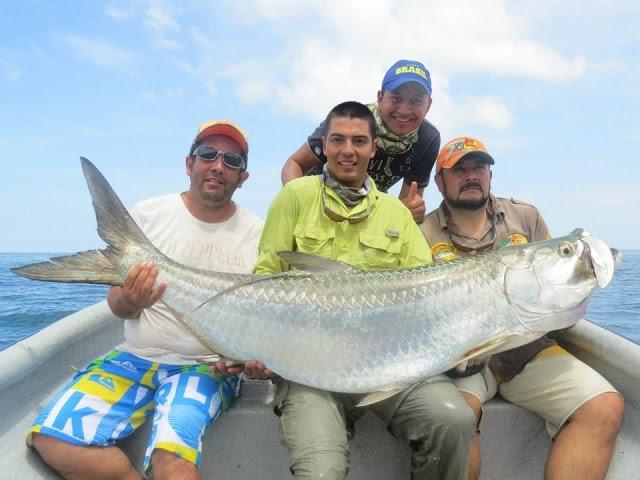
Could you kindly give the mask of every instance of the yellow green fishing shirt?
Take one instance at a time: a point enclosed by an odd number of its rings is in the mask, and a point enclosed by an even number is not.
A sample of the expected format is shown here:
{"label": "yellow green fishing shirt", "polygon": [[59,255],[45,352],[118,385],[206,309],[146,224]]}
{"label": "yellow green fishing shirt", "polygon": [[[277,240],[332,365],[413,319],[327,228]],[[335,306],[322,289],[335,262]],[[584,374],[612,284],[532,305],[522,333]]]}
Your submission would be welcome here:
{"label": "yellow green fishing shirt", "polygon": [[[297,251],[340,261],[364,269],[381,269],[404,268],[424,265],[432,262],[430,248],[408,209],[397,199],[377,190],[372,180],[369,195],[359,204],[349,210],[333,189],[325,186],[321,174],[296,179],[287,183],[273,201],[270,207],[259,244],[259,255],[255,270],[258,274],[273,274],[288,270],[289,265],[277,256],[278,251]],[[341,221],[332,220],[325,212],[324,206],[346,219]],[[356,221],[364,216],[370,208],[370,214],[362,221]]]}

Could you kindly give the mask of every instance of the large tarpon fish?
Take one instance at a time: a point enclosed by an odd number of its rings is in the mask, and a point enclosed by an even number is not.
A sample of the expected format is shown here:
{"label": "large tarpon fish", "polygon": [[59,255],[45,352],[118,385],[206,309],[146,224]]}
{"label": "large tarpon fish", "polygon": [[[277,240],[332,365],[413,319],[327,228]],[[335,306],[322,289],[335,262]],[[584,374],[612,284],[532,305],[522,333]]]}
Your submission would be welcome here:
{"label": "large tarpon fish", "polygon": [[611,282],[617,252],[581,229],[565,237],[508,248],[444,264],[397,270],[365,271],[325,259],[285,251],[280,255],[298,270],[272,276],[230,274],[200,270],[180,265],[159,252],[142,233],[100,172],[84,157],[81,164],[92,196],[100,236],[108,245],[107,249],[87,251],[11,270],[16,274],[36,280],[120,285],[128,271],[137,263],[151,261],[161,270],[157,281],[168,285],[161,299],[174,312],[181,323],[213,351],[236,360],[258,359],[286,379],[326,390],[351,393],[391,392],[448,369],[473,357],[499,352],[533,341],[548,332],[574,325],[584,314],[591,292]]}

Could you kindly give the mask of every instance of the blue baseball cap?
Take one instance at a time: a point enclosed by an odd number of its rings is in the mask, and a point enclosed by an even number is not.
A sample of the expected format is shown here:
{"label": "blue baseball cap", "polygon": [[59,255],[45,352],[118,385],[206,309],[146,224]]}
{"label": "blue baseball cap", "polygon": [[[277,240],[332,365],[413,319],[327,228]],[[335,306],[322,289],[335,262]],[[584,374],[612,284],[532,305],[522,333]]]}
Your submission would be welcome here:
{"label": "blue baseball cap", "polygon": [[424,88],[427,95],[431,96],[432,90],[431,81],[429,72],[421,62],[409,60],[399,60],[391,66],[384,76],[382,83],[382,90],[386,90],[393,91],[402,85],[408,82],[415,82],[419,84]]}

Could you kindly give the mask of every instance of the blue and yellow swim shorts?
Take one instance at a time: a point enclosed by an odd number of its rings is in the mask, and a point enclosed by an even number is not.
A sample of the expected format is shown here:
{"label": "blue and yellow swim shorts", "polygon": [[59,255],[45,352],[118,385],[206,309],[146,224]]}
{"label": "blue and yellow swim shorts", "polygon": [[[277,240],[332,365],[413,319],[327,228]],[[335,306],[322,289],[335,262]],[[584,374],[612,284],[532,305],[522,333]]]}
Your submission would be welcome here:
{"label": "blue and yellow swim shorts", "polygon": [[234,397],[238,380],[237,376],[212,375],[207,365],[173,365],[150,362],[128,353],[115,350],[105,356],[95,360],[83,370],[78,372],[64,389],[56,395],[38,415],[29,431],[28,444],[32,433],[45,434],[78,446],[110,446],[134,432],[148,418],[153,417],[152,429],[144,459],[144,471],[149,472],[151,455],[156,448],[170,451],[199,467],[202,456],[202,436],[205,430],[230,404]]}

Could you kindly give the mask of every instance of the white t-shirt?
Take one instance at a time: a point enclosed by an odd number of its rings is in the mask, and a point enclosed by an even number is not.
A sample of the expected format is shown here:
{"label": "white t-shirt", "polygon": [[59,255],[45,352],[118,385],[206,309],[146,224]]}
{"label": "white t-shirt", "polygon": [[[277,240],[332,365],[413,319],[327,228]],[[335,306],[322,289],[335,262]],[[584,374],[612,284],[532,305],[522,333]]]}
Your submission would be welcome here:
{"label": "white t-shirt", "polygon": [[[259,240],[264,221],[238,205],[232,218],[220,223],[211,223],[200,221],[189,212],[179,194],[175,193],[149,199],[135,205],[131,213],[133,218],[156,248],[172,259],[182,264],[202,269],[231,273],[251,273],[257,258]],[[201,360],[216,361],[211,352],[179,324],[167,307],[160,301],[151,307],[144,309],[137,319],[125,320],[124,329],[125,342],[116,348],[155,362],[174,364],[190,364]]]}

